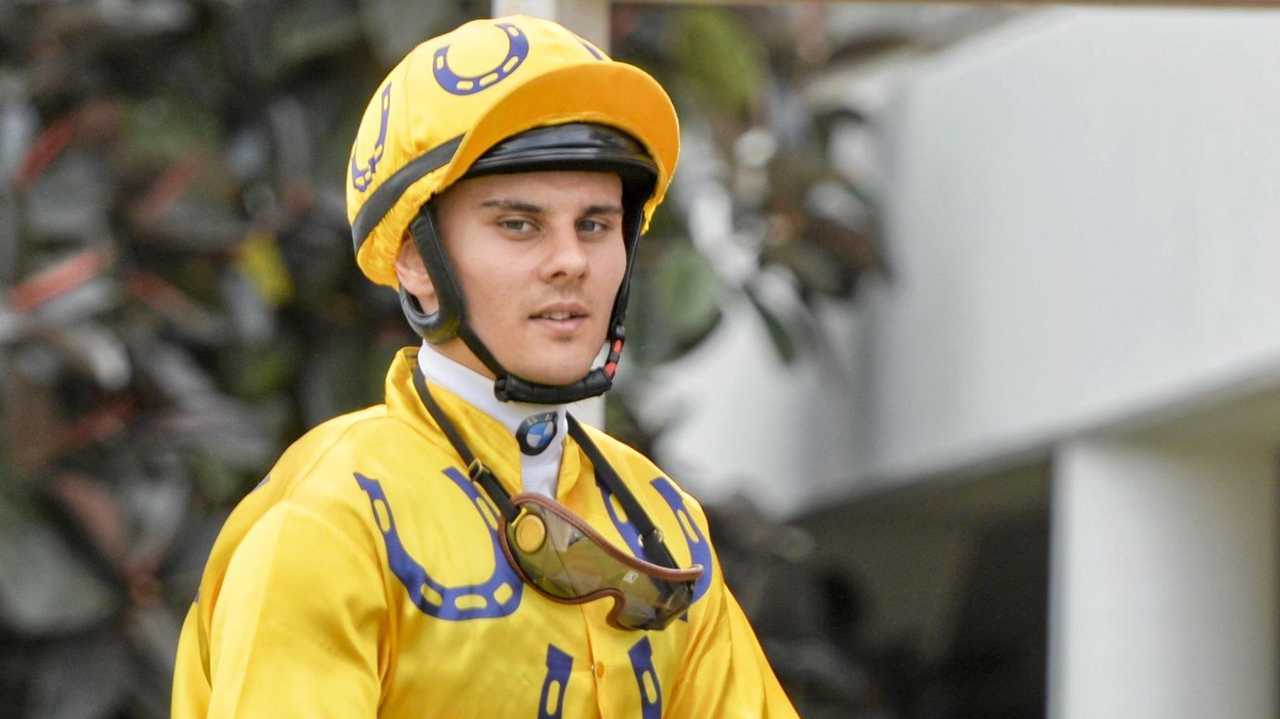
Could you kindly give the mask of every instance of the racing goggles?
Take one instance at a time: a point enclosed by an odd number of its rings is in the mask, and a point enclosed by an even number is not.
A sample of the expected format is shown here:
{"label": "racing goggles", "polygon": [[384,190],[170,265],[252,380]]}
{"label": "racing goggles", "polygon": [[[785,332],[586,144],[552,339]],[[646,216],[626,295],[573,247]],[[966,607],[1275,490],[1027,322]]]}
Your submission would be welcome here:
{"label": "racing goggles", "polygon": [[540,593],[554,601],[573,604],[609,597],[614,602],[606,620],[613,626],[624,629],[663,629],[692,603],[694,585],[703,572],[703,567],[696,564],[687,569],[667,567],[640,559],[614,546],[580,518],[558,503],[541,495],[522,493],[509,500],[516,510],[515,518],[505,523],[501,536],[503,548],[521,578]]}
{"label": "racing goggles", "polygon": [[663,629],[692,604],[694,585],[705,569],[698,563],[686,569],[679,569],[656,526],[574,417],[568,416],[569,432],[593,464],[597,479],[615,496],[638,534],[647,561],[613,545],[576,514],[546,496],[524,493],[511,497],[488,469],[476,458],[450,420],[431,395],[421,372],[414,366],[414,386],[427,409],[465,463],[469,477],[492,502],[502,520],[500,539],[506,557],[524,582],[553,601],[576,604],[607,597],[615,601],[606,621],[616,628],[633,630]]}

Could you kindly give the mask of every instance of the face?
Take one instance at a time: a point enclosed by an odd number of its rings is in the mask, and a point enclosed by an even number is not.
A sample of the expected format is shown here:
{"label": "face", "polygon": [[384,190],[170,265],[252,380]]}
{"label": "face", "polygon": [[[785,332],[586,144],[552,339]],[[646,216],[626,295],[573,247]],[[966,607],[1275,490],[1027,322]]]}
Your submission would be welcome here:
{"label": "face", "polygon": [[[555,171],[486,176],[459,181],[437,199],[437,218],[442,240],[464,295],[471,328],[507,370],[526,379],[545,384],[570,384],[586,375],[604,343],[613,304],[625,272],[626,260],[622,229],[621,182],[612,172]],[[482,374],[493,375],[458,338],[437,346],[442,353]],[[437,306],[430,285],[414,287],[401,270],[401,282],[430,311]],[[409,242],[399,265],[419,258]]]}

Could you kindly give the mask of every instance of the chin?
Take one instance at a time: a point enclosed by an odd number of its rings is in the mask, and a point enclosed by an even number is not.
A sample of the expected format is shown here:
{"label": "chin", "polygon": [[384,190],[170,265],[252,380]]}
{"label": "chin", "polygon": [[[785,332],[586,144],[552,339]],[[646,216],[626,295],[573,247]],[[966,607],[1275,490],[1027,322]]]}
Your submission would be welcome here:
{"label": "chin", "polygon": [[560,362],[550,361],[533,365],[510,370],[517,375],[527,380],[547,385],[566,385],[574,383],[584,378],[592,369],[590,362],[572,361],[564,361]]}
{"label": "chin", "polygon": [[574,373],[568,373],[561,369],[554,371],[534,371],[527,374],[517,373],[520,376],[531,381],[546,385],[567,385],[572,384],[584,378],[591,369],[587,368],[580,372]]}

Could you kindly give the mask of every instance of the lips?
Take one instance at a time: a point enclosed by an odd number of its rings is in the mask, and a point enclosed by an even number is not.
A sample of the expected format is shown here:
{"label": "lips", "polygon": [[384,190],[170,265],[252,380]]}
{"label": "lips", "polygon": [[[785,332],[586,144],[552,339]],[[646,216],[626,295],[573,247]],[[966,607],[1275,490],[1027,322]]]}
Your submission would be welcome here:
{"label": "lips", "polygon": [[558,334],[570,334],[576,331],[589,317],[589,313],[583,304],[571,302],[565,303],[556,303],[542,307],[528,317],[536,323],[550,329]]}
{"label": "lips", "polygon": [[544,319],[557,321],[561,321],[585,317],[585,315],[583,314],[567,312],[548,312],[546,313],[537,314],[532,317],[535,319]]}
{"label": "lips", "polygon": [[570,302],[572,303],[557,303],[545,306],[530,315],[531,319],[558,321],[565,321],[577,319],[585,319],[589,314],[584,305]]}

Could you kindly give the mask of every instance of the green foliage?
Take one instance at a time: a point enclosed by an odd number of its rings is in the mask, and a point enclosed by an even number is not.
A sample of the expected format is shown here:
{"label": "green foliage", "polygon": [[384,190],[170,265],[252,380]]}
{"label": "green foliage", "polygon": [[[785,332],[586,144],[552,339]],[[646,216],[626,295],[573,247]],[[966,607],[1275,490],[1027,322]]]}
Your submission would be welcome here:
{"label": "green foliage", "polygon": [[186,157],[193,151],[212,152],[219,144],[220,127],[217,118],[207,109],[192,101],[190,97],[174,94],[144,97],[126,105],[123,141],[120,150],[135,163],[165,165]]}
{"label": "green foliage", "polygon": [[695,98],[715,109],[739,117],[748,117],[755,108],[762,85],[768,74],[767,57],[750,27],[734,12],[717,8],[697,8],[679,12],[670,26],[671,40],[669,46],[677,70],[678,94],[683,98]]}
{"label": "green foliage", "polygon": [[[163,3],[0,3],[0,56],[15,79],[0,88],[0,167],[21,169],[21,178],[0,177],[0,375],[5,434],[0,443],[0,704],[20,716],[102,718],[163,716],[173,643],[210,544],[227,511],[257,483],[284,445],[320,420],[379,401],[387,361],[396,348],[416,341],[403,323],[393,293],[368,285],[354,267],[342,194],[347,150],[373,83],[408,45],[489,6],[382,0],[196,2],[169,0]],[[643,66],[660,78],[676,100],[686,128],[709,128],[726,187],[735,187],[734,141],[769,121],[764,92],[776,85],[757,24],[769,16],[720,8],[645,8],[614,50],[643,47]],[[789,360],[803,351],[785,314],[752,293],[694,240],[678,189],[656,216],[635,260],[625,363],[644,370],[676,359],[700,346],[721,325],[726,300],[748,300],[764,322],[780,357]],[[794,235],[761,243],[760,263],[790,268],[804,286],[840,293],[848,269],[823,267],[849,243],[839,231],[827,232],[829,249],[813,253],[803,220]],[[814,174],[777,173],[769,178],[770,197],[734,201],[735,228],[769,225],[769,212],[803,217],[807,187],[827,168],[820,148]],[[608,402],[609,422],[650,453],[655,433],[619,393]],[[50,268],[65,270],[51,285],[38,274]],[[150,12],[163,6],[188,12]]]}
{"label": "green foliage", "polygon": [[706,333],[718,315],[719,283],[713,268],[705,256],[695,250],[688,242],[672,243],[668,247],[654,274],[653,283],[661,315],[669,319],[668,329],[672,336],[674,348],[686,348]]}

